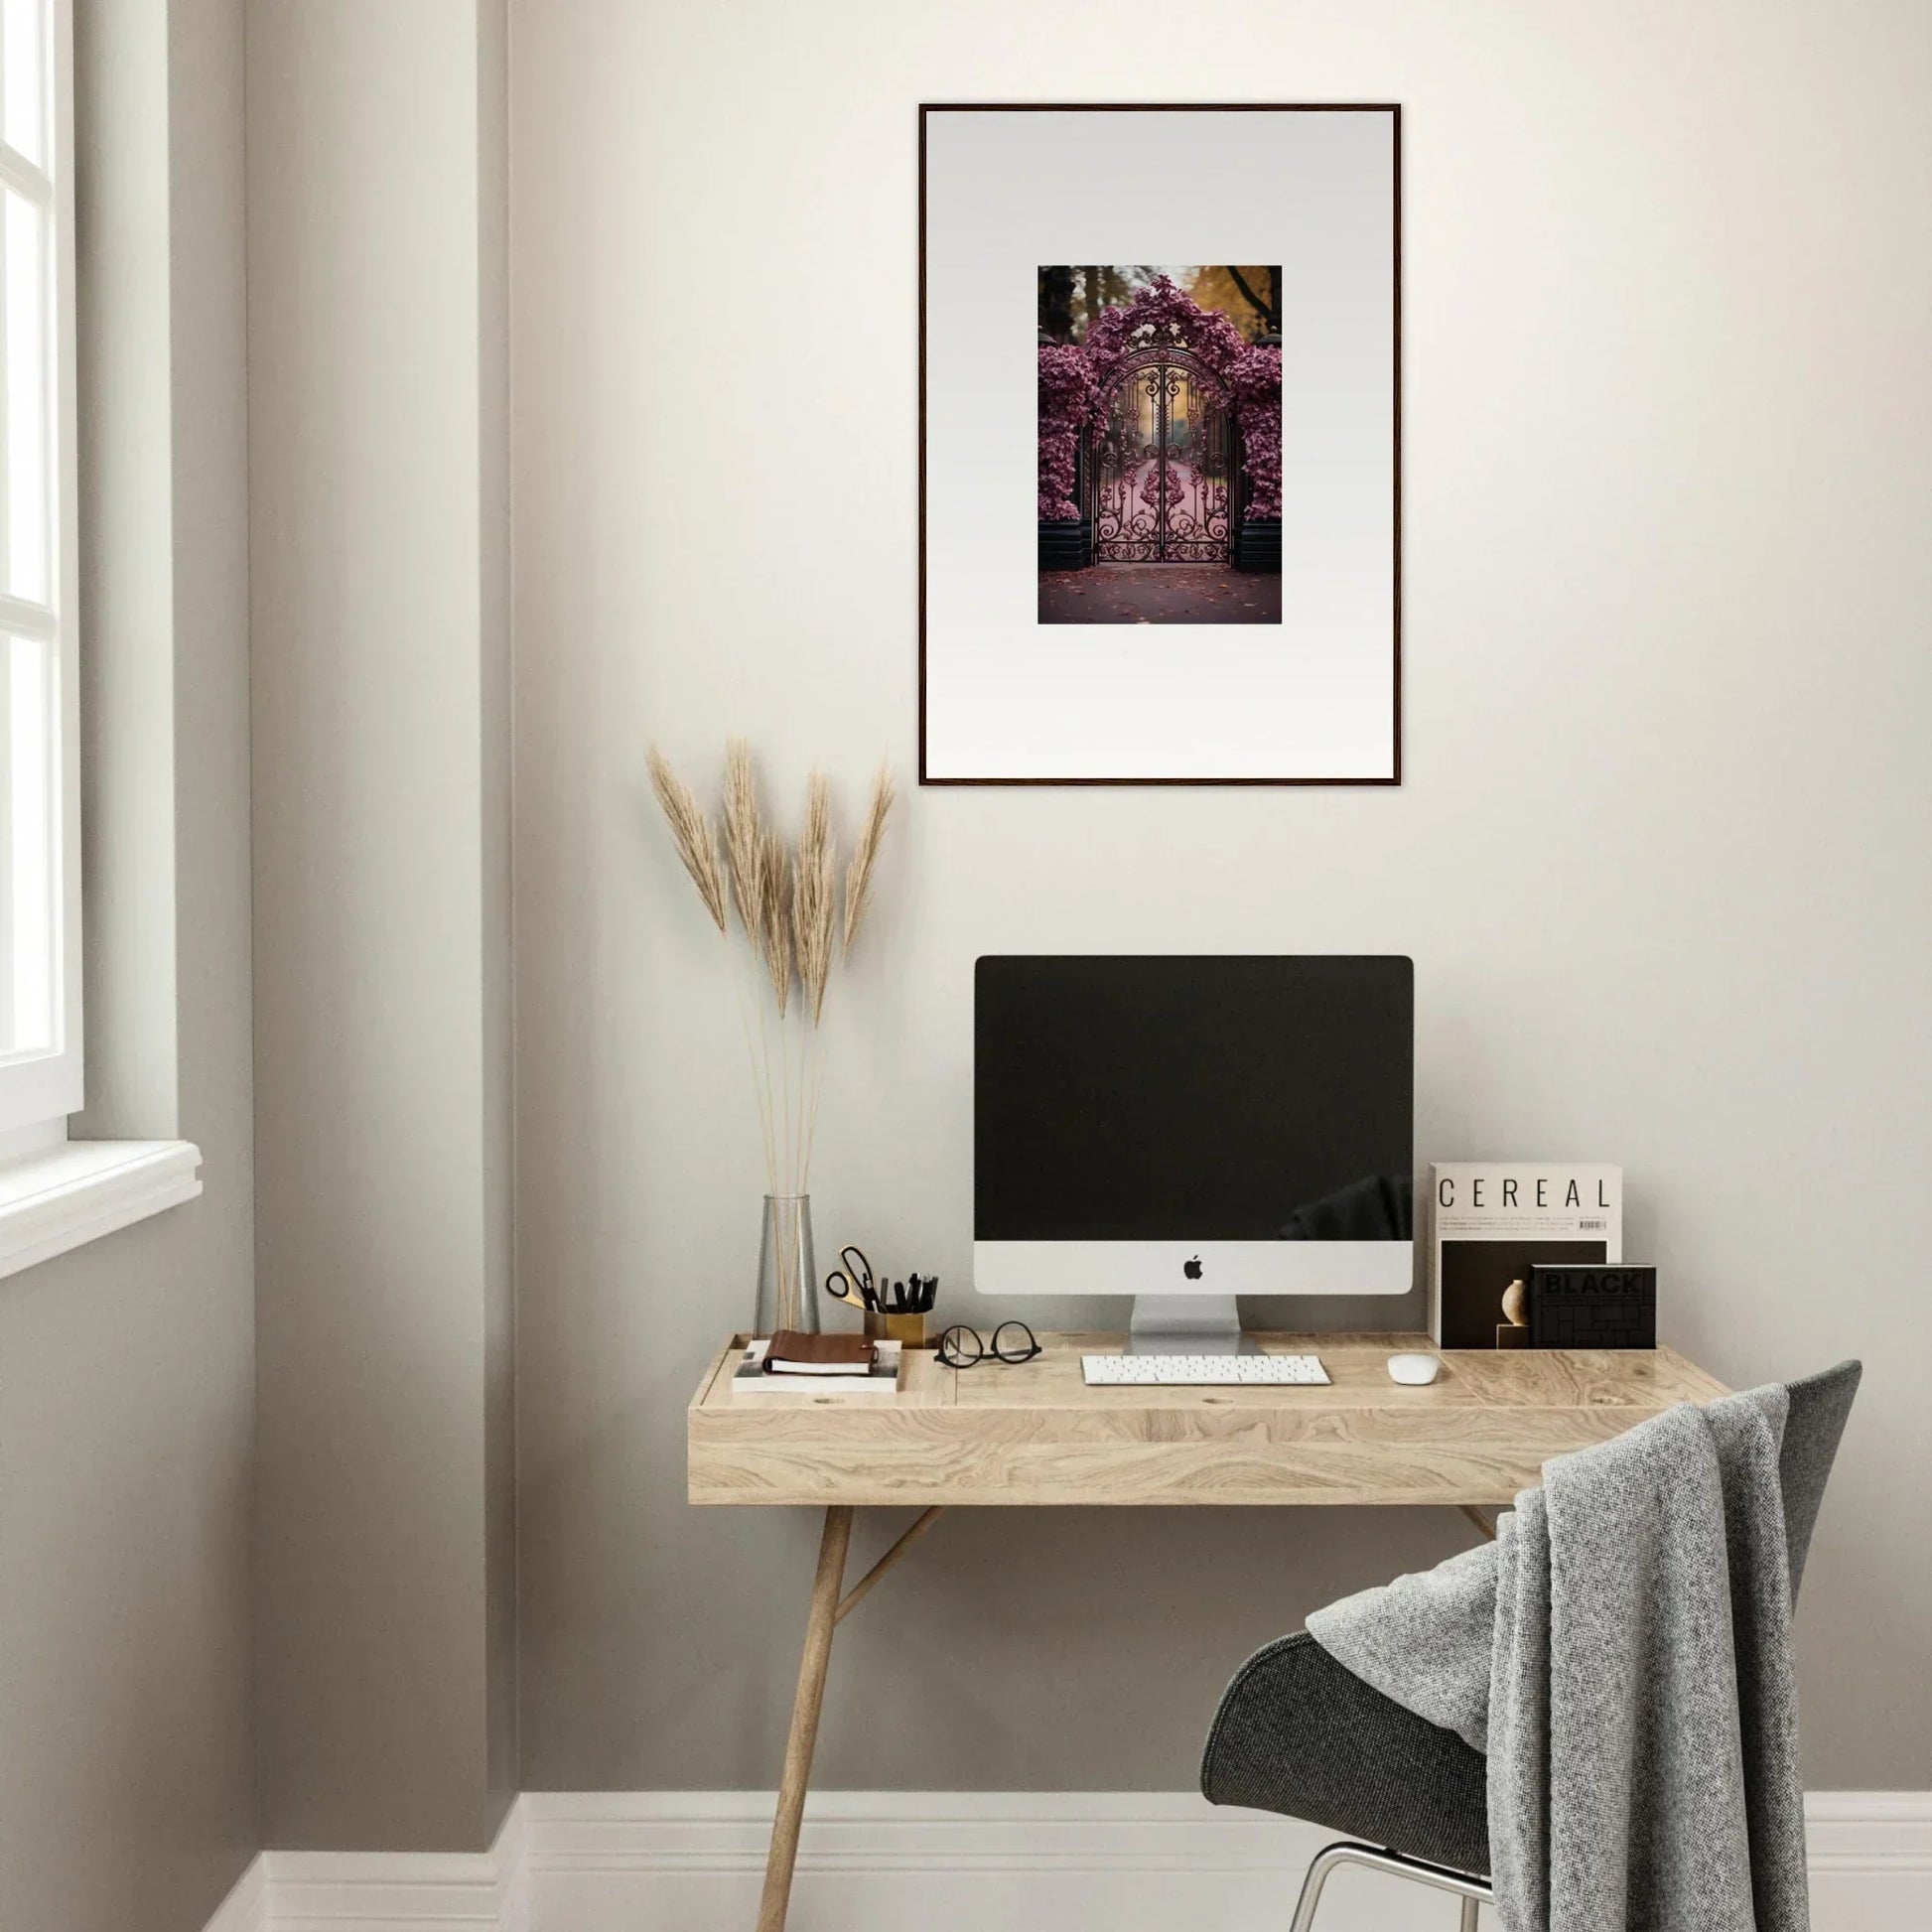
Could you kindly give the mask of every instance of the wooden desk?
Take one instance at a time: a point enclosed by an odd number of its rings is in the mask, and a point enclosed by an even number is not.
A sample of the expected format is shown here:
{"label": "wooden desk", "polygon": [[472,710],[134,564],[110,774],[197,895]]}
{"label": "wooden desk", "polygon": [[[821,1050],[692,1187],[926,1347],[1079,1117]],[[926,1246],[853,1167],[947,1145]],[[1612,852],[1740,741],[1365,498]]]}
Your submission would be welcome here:
{"label": "wooden desk", "polygon": [[[1480,1507],[1505,1505],[1539,1481],[1545,1459],[1609,1439],[1681,1401],[1706,1402],[1725,1392],[1722,1384],[1673,1351],[1450,1351],[1435,1384],[1413,1389],[1391,1383],[1384,1364],[1394,1351],[1436,1352],[1424,1335],[1263,1335],[1267,1351],[1316,1353],[1332,1379],[1329,1386],[1207,1388],[1085,1387],[1079,1355],[1120,1349],[1120,1334],[1041,1333],[1042,1355],[1031,1363],[947,1370],[928,1352],[910,1352],[899,1395],[733,1400],[728,1382],[746,1338],[734,1337],[706,1369],[687,1415],[689,1501],[706,1505],[773,1504],[824,1507],[825,1519],[758,1929],[782,1932],[834,1627],[948,1506],[1452,1505],[1493,1535]],[[841,1595],[854,1509],[908,1506],[923,1511],[859,1583]]]}

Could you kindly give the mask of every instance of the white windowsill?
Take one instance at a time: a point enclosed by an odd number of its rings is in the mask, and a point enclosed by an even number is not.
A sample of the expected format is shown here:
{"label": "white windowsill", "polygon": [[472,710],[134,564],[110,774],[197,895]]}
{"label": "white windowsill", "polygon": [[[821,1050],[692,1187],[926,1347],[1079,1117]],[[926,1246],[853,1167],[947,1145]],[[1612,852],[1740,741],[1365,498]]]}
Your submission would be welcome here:
{"label": "white windowsill", "polygon": [[0,1166],[0,1277],[11,1275],[201,1194],[201,1150],[191,1143],[178,1141],[66,1142]]}

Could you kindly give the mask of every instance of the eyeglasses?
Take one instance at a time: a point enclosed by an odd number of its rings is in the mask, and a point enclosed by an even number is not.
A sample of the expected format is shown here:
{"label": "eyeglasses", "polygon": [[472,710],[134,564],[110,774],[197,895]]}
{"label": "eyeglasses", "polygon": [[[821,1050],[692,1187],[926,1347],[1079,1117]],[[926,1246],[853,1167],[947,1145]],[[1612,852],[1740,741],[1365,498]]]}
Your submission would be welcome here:
{"label": "eyeglasses", "polygon": [[1003,1322],[994,1330],[990,1350],[976,1329],[964,1324],[954,1324],[943,1331],[937,1342],[938,1359],[944,1365],[957,1369],[970,1368],[991,1357],[1010,1365],[1023,1363],[1042,1354],[1042,1349],[1031,1328],[1023,1321],[1015,1319]]}

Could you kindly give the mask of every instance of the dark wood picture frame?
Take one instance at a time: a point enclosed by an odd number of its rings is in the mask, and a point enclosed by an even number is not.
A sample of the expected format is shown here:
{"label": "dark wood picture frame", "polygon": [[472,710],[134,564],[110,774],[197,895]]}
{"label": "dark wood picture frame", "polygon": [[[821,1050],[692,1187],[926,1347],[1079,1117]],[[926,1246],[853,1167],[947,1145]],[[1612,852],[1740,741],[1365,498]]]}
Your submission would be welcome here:
{"label": "dark wood picture frame", "polygon": [[[1401,417],[1402,411],[1401,106],[1393,102],[1263,103],[1259,102],[921,102],[918,111],[918,783],[922,786],[1388,786],[1402,783],[1401,541],[1402,529]],[[940,777],[928,772],[927,743],[927,123],[929,115],[977,112],[1020,113],[1347,113],[1386,112],[1392,117],[1393,173],[1393,488],[1392,763],[1387,776],[1337,776]]]}

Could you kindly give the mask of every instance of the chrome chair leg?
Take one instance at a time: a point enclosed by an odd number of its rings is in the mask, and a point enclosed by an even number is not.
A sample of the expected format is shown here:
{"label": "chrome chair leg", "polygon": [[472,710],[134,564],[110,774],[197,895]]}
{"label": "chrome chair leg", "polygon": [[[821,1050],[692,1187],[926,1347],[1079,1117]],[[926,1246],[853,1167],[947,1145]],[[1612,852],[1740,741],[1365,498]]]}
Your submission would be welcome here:
{"label": "chrome chair leg", "polygon": [[1330,1872],[1340,1863],[1349,1862],[1347,1855],[1356,1848],[1342,1843],[1324,1849],[1312,1862],[1305,1878],[1290,1932],[1310,1932],[1323,1887]]}
{"label": "chrome chair leg", "polygon": [[1493,1899],[1492,1885],[1485,1879],[1360,1843],[1339,1842],[1323,1849],[1311,1863],[1289,1932],[1310,1932],[1327,1878],[1340,1864],[1353,1863],[1455,1894],[1461,1901],[1460,1932],[1475,1932],[1480,1903]]}

